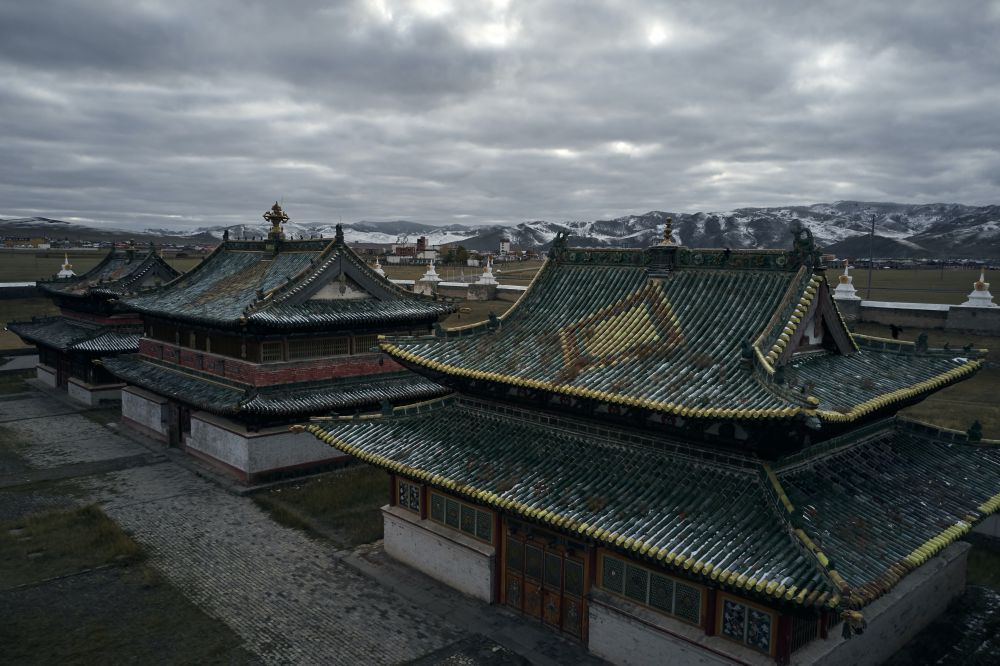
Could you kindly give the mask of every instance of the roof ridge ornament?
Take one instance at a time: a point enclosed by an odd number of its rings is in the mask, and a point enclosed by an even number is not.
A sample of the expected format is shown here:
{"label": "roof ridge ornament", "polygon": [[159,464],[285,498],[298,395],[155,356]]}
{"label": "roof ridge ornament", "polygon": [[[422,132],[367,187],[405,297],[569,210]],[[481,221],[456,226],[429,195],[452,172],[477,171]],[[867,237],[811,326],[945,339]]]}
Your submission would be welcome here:
{"label": "roof ridge ornament", "polygon": [[565,251],[568,245],[568,241],[569,231],[559,231],[553,240],[547,257],[554,259],[558,257],[561,253]]}
{"label": "roof ridge ornament", "polygon": [[288,221],[289,217],[282,209],[277,200],[268,212],[263,213],[263,218],[272,225],[267,236],[271,240],[284,240],[284,233],[281,226]]}
{"label": "roof ridge ornament", "polygon": [[814,238],[810,229],[802,224],[797,219],[795,223],[792,227],[793,241],[792,256],[793,260],[803,265],[814,268],[818,265],[819,251],[815,244]]}
{"label": "roof ridge ornament", "polygon": [[673,221],[672,217],[667,217],[665,223],[664,228],[663,237],[659,244],[662,245],[677,245],[672,233]]}
{"label": "roof ridge ornament", "polygon": [[335,227],[335,242],[344,243],[344,235],[342,223],[338,223]]}

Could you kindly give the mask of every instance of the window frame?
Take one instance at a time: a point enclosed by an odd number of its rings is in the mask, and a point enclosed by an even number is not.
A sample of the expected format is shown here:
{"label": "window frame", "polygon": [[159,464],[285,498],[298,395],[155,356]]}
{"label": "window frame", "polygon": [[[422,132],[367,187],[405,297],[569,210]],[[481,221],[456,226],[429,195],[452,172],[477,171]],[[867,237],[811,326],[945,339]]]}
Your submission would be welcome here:
{"label": "window frame", "polygon": [[[776,643],[780,616],[779,612],[766,606],[720,590],[717,594],[714,626],[716,635],[728,641],[735,643],[759,653],[774,656],[776,652]],[[766,614],[770,617],[770,628],[767,651],[747,641],[750,610],[754,610]],[[742,605],[745,609],[743,639],[739,640],[725,633],[722,626],[725,604],[727,600],[734,604]]]}
{"label": "window frame", "polygon": [[[641,564],[620,555],[602,549],[598,555],[596,575],[596,586],[603,591],[663,615],[692,626],[703,627],[708,599],[708,588],[683,578],[677,577]],[[676,613],[678,584],[697,590],[699,596],[697,621],[693,621],[686,617]],[[671,582],[671,610],[666,610],[650,602],[654,576]],[[646,571],[645,594],[645,601],[641,601],[625,592],[628,584],[628,567]],[[622,565],[622,583],[620,592],[606,585],[604,580],[605,562],[607,558],[619,561]]]}
{"label": "window frame", "polygon": [[[428,508],[427,519],[435,523],[456,531],[483,543],[494,545],[497,531],[494,524],[495,515],[493,511],[462,500],[429,487],[427,495]],[[447,522],[448,514],[448,501],[457,504],[457,524],[453,525]],[[473,511],[472,532],[463,529],[463,509]],[[442,504],[442,519],[435,517],[434,504],[435,496],[441,498]],[[489,525],[490,539],[485,539],[479,535],[479,527],[484,524]]]}

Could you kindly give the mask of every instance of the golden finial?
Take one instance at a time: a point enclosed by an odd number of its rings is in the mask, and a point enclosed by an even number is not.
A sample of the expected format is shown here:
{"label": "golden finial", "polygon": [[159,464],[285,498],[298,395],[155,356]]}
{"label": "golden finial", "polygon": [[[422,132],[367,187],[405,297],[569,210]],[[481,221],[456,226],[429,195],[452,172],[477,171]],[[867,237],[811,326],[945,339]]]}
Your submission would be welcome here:
{"label": "golden finial", "polygon": [[671,217],[667,217],[666,220],[664,229],[663,238],[660,243],[660,245],[671,245],[676,244],[672,234],[672,227],[673,221]]}
{"label": "golden finial", "polygon": [[290,218],[282,209],[277,200],[268,212],[263,213],[263,218],[272,225],[268,236],[274,236],[283,237],[283,233],[280,225],[284,223]]}
{"label": "golden finial", "polygon": [[843,273],[838,278],[840,284],[846,284],[850,282],[849,271],[849,260],[845,258],[844,263],[844,269]]}
{"label": "golden finial", "polygon": [[977,291],[987,291],[987,284],[985,281],[985,274],[984,269],[981,269],[981,273],[978,280],[974,284],[974,289]]}

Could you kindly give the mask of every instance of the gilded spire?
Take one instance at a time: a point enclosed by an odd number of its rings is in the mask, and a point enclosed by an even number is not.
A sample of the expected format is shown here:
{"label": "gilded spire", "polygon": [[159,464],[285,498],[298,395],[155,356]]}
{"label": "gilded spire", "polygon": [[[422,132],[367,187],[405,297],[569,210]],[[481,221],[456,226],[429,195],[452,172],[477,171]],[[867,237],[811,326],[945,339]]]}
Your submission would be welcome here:
{"label": "gilded spire", "polygon": [[263,218],[271,224],[271,228],[269,231],[269,238],[284,239],[284,234],[281,227],[289,218],[287,214],[282,209],[277,200],[268,212],[263,213]]}
{"label": "gilded spire", "polygon": [[673,237],[672,230],[673,221],[671,217],[667,217],[664,228],[663,238],[660,243],[660,245],[674,245],[675,241]]}

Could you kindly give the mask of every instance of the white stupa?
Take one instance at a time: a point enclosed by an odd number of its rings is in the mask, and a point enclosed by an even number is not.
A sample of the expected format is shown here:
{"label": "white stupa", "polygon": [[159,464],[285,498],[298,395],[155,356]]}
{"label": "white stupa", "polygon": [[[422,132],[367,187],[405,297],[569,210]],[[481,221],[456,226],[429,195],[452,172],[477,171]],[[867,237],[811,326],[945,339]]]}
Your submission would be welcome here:
{"label": "white stupa", "polygon": [[64,252],[64,262],[60,271],[56,275],[57,278],[68,278],[73,277],[77,274],[72,270],[72,266],[68,260],[68,254]]}
{"label": "white stupa", "polygon": [[378,259],[376,257],[376,261],[373,267],[374,271],[381,276],[385,278],[385,273],[383,268]]}
{"label": "white stupa", "polygon": [[436,284],[442,281],[442,280],[436,271],[433,260],[432,259],[424,275],[420,278],[419,282],[432,283]]}
{"label": "white stupa", "polygon": [[834,299],[843,300],[859,301],[862,299],[856,295],[856,290],[853,285],[853,277],[849,273],[849,262],[845,258],[843,274],[838,277],[838,284],[832,294]]}
{"label": "white stupa", "polygon": [[478,281],[477,284],[495,285],[499,284],[493,274],[492,256],[488,254],[486,263],[484,267],[483,272]]}
{"label": "white stupa", "polygon": [[989,290],[990,284],[985,281],[985,273],[981,268],[981,273],[979,278],[974,284],[974,290],[968,295],[968,300],[960,305],[968,307],[991,308],[995,308],[999,306],[993,302],[993,298]]}

